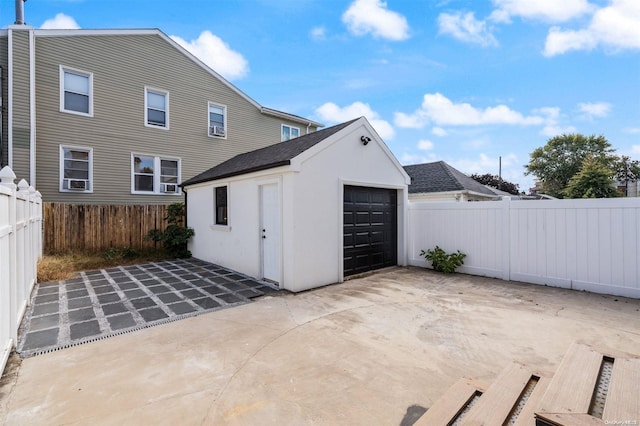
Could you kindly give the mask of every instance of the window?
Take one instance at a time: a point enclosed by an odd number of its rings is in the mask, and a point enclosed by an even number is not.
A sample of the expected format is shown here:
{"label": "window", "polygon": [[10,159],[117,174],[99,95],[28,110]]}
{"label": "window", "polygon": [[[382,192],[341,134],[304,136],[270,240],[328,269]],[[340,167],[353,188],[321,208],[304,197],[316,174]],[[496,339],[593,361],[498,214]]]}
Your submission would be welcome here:
{"label": "window", "polygon": [[209,136],[226,138],[226,106],[210,103],[208,105],[208,114]]}
{"label": "window", "polygon": [[169,107],[169,93],[161,90],[158,90],[145,87],[145,125],[149,127],[154,127],[168,129],[169,127],[168,113]]}
{"label": "window", "polygon": [[287,141],[291,139],[299,137],[299,128],[286,125],[283,124],[282,126],[281,141]]}
{"label": "window", "polygon": [[93,150],[89,148],[65,146],[60,146],[60,186],[59,190],[62,192],[92,192],[93,156]]}
{"label": "window", "polygon": [[227,186],[222,186],[214,188],[215,194],[215,225],[228,225],[228,209],[227,190]]}
{"label": "window", "polygon": [[65,112],[89,116],[93,116],[93,101],[92,97],[93,81],[93,74],[73,69],[66,67],[60,66],[60,111]]}
{"label": "window", "polygon": [[163,158],[155,156],[132,154],[132,192],[137,193],[160,194],[179,194],[180,190],[179,186],[180,180],[180,159],[175,159]]}

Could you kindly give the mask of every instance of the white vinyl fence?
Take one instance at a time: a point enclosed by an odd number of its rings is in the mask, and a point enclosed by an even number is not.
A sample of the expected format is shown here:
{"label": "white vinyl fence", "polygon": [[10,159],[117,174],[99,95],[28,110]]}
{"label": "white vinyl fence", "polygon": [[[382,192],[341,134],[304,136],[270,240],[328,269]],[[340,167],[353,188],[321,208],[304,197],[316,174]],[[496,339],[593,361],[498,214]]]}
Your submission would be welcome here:
{"label": "white vinyl fence", "polygon": [[495,202],[441,203],[409,202],[408,241],[409,265],[431,267],[420,255],[420,251],[439,246],[447,252],[463,251],[467,256],[459,272],[504,279],[636,298],[640,298],[640,198],[619,198],[615,199],[515,201],[507,199]]}
{"label": "white vinyl fence", "polygon": [[15,186],[15,175],[9,167],[4,167],[0,172],[0,361],[0,373],[3,371],[12,348],[16,345],[18,329],[26,310],[37,275],[37,262],[42,254],[42,203],[40,194],[23,179]]}

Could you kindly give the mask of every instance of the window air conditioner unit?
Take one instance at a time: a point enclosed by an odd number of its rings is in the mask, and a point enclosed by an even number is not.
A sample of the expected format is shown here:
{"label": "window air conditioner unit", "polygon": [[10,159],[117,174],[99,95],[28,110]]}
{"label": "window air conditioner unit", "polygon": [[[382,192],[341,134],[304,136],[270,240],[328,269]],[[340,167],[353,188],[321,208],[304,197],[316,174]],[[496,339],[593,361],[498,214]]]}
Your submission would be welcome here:
{"label": "window air conditioner unit", "polygon": [[211,136],[215,136],[224,137],[225,135],[225,128],[221,126],[211,126],[209,130]]}
{"label": "window air conditioner unit", "polygon": [[177,184],[173,184],[161,183],[160,185],[160,189],[161,193],[177,193],[178,191],[178,186]]}
{"label": "window air conditioner unit", "polygon": [[88,188],[88,180],[82,179],[67,179],[67,188],[70,190],[86,191]]}

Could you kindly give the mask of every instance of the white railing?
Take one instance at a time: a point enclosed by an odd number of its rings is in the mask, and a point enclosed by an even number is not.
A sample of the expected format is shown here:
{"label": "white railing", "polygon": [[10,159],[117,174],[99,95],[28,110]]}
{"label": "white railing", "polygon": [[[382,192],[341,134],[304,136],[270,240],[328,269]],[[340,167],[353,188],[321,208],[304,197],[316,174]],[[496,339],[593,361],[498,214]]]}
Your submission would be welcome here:
{"label": "white railing", "polygon": [[37,279],[37,263],[42,254],[42,203],[40,194],[23,179],[15,186],[15,175],[9,167],[4,167],[0,172],[0,362],[0,372],[4,370],[9,355],[17,341],[18,328],[26,311],[32,291]]}
{"label": "white railing", "polygon": [[618,198],[614,199],[523,201],[510,200],[469,203],[427,203],[409,202],[408,241],[409,264],[424,267],[430,266],[419,254],[422,249],[426,250],[438,245],[449,253],[459,250],[466,254],[465,263],[458,271],[465,273],[544,285],[554,286],[636,298],[640,298],[640,198]]}

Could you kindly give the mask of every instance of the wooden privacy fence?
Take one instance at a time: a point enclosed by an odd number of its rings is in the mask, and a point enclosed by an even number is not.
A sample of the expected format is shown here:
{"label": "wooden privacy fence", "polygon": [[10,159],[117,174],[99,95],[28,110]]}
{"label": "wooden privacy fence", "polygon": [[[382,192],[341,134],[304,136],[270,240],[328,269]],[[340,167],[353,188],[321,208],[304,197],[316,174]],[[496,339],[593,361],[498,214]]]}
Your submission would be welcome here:
{"label": "wooden privacy fence", "polygon": [[162,247],[158,243],[144,239],[148,232],[153,229],[164,230],[167,226],[165,218],[168,205],[80,205],[60,203],[44,203],[44,249],[47,254],[74,252],[98,252],[113,248],[152,249]]}
{"label": "wooden privacy fence", "polygon": [[408,210],[408,264],[426,267],[430,265],[419,255],[420,250],[439,246],[449,253],[459,249],[467,255],[459,272],[537,284],[561,287],[636,298],[640,298],[640,198],[617,198],[613,199],[524,201],[506,201],[463,203],[450,202],[444,203],[410,202]]}
{"label": "wooden privacy fence", "polygon": [[15,186],[16,175],[8,166],[0,170],[0,373],[2,373],[12,348],[16,345],[19,326],[26,311],[37,276],[37,263],[42,254],[42,203],[40,194],[23,179]]}

